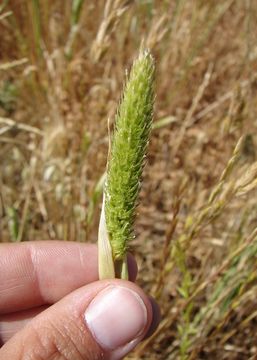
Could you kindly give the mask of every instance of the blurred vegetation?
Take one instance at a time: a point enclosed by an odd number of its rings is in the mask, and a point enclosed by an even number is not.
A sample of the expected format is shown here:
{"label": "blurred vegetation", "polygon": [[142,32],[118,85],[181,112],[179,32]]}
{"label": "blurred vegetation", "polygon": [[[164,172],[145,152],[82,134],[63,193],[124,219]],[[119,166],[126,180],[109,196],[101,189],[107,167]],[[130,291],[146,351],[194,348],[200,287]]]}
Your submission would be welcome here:
{"label": "blurred vegetation", "polygon": [[129,68],[142,43],[151,49],[156,61],[156,98],[155,121],[140,197],[136,227],[137,236],[131,243],[139,264],[139,285],[158,299],[162,310],[162,322],[157,332],[137,348],[129,359],[254,359],[257,353],[257,190],[256,134],[257,124],[257,2],[252,0],[171,0],[167,1],[141,0],[74,1],[48,0],[1,0],[0,5],[0,215],[0,238],[2,242],[44,239],[62,239],[68,241],[96,242],[101,200],[101,193],[108,149],[108,118],[112,127],[115,112],[121,91],[124,69]]}

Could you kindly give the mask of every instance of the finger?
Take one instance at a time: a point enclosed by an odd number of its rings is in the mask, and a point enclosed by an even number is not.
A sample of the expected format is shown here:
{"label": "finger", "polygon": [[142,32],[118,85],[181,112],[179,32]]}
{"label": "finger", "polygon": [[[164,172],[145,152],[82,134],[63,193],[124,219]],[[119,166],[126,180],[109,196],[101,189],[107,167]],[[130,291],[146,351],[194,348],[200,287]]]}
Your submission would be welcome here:
{"label": "finger", "polygon": [[34,317],[40,314],[40,313],[48,308],[48,306],[42,306],[34,308],[28,310],[24,310],[17,313],[8,314],[0,316],[0,334],[1,344],[5,343],[6,342],[19,331],[23,329]]}
{"label": "finger", "polygon": [[16,360],[26,358],[34,359],[39,358],[43,360],[60,359],[74,360],[79,359],[91,360],[105,359],[114,360],[122,358],[142,340],[150,327],[153,318],[151,302],[141,289],[131,282],[116,279],[95,282],[79,289],[70,294],[40,314],[25,326],[25,328],[12,337],[0,350],[0,358]]}
{"label": "finger", "polygon": [[78,287],[93,281],[97,279],[97,251],[95,246],[76,243],[64,242],[47,241],[45,242],[30,242],[18,244],[1,244],[0,249],[0,312],[5,313],[29,308],[33,306],[38,306],[49,303],[54,303],[67,294]]}
{"label": "finger", "polygon": [[[45,305],[27,310],[25,310],[15,313],[7,314],[0,316],[0,339],[2,340],[1,344],[6,343],[13,336],[19,331],[23,329],[29,322],[33,320],[34,317],[38,315],[49,307]],[[151,325],[146,334],[144,339],[145,339],[151,336],[160,322],[160,313],[159,308],[155,301],[151,296],[149,298],[152,308],[153,315],[153,319]]]}
{"label": "finger", "polygon": [[[97,246],[90,244],[83,244],[74,242],[52,241],[25,242],[20,244],[0,244],[0,313],[6,313],[17,311],[47,304],[53,304],[72,291],[82,286],[98,279],[97,258]],[[131,273],[131,278],[134,279],[136,275],[136,267],[135,262],[130,255],[129,262]]]}

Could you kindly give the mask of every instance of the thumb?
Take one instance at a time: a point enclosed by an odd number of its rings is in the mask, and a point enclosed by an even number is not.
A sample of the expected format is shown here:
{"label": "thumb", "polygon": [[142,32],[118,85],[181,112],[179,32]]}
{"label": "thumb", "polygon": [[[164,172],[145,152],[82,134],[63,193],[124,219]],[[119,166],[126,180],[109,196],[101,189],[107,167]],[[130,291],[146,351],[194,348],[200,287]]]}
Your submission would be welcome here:
{"label": "thumb", "polygon": [[16,360],[27,359],[55,360],[59,359],[72,360],[98,360],[109,359],[113,360],[120,359],[135,347],[145,336],[152,322],[153,316],[151,302],[141,289],[131,282],[116,279],[95,282],[81,288],[70,294],[57,303],[41,313],[32,320],[20,331],[9,340],[0,350],[0,358]]}

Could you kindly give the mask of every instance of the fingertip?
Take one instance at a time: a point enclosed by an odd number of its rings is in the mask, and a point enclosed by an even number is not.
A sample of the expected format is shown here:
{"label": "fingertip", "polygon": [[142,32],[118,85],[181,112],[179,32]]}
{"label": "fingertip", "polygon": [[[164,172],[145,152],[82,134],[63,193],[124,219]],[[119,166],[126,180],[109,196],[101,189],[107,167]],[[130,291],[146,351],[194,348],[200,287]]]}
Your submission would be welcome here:
{"label": "fingertip", "polygon": [[122,358],[130,352],[145,336],[153,322],[153,307],[150,300],[138,286],[130,282],[114,279],[116,280],[110,280],[108,286],[105,287],[95,296],[86,309],[84,317],[87,327],[95,340],[105,353],[109,354],[108,359],[114,360]]}

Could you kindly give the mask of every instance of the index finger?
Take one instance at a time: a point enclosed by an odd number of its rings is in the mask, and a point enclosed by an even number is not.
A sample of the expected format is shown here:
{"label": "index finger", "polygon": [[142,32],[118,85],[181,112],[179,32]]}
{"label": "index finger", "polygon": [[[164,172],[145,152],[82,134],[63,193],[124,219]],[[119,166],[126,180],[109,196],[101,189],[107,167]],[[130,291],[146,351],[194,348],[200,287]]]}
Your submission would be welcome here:
{"label": "index finger", "polygon": [[[16,244],[0,244],[0,313],[8,313],[27,309],[46,304],[53,304],[69,293],[78,288],[94,281],[98,280],[97,251],[97,246],[92,244],[85,244],[73,242],[55,241],[37,241],[35,242],[27,242]],[[132,273],[132,278],[135,278],[136,270],[135,260],[130,259],[130,273]]]}

